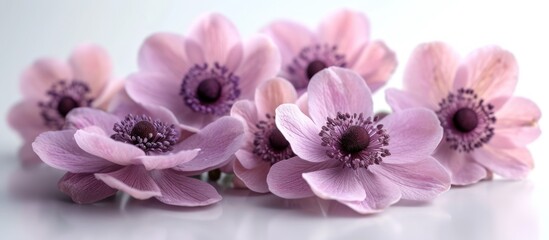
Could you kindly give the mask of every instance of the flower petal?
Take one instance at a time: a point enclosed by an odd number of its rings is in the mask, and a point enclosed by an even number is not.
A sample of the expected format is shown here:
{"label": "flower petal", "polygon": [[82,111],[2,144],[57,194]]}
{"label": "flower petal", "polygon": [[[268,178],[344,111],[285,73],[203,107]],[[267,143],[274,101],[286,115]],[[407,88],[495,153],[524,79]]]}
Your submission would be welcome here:
{"label": "flower petal", "polygon": [[529,99],[518,97],[512,97],[495,113],[496,121],[494,128],[494,136],[490,141],[490,145],[507,148],[522,147],[532,142],[540,136],[541,132],[538,123],[541,116],[541,111],[537,105]]}
{"label": "flower petal", "polygon": [[89,128],[77,130],[73,137],[80,148],[88,153],[106,160],[118,165],[129,165],[137,163],[135,158],[146,155],[142,150],[135,146],[127,143],[116,141],[105,135],[99,134],[95,132],[88,131]]}
{"label": "flower petal", "polygon": [[378,166],[371,167],[371,171],[376,174],[380,174],[394,183],[398,185],[401,191],[403,199],[422,201],[431,200],[433,199],[450,188],[450,177],[443,166],[435,159],[431,157],[424,157],[426,158],[413,163],[402,163],[396,164],[383,162]]}
{"label": "flower petal", "polygon": [[322,146],[321,138],[317,135],[320,133],[320,128],[315,125],[309,118],[300,111],[297,105],[293,104],[283,104],[277,108],[275,121],[277,127],[281,132],[290,144],[294,153],[306,161],[315,162],[322,162],[329,159],[326,154],[327,148]]}
{"label": "flower petal", "polygon": [[25,168],[30,167],[32,167],[43,163],[39,156],[33,151],[32,144],[29,142],[25,142],[20,148],[18,151],[18,156],[22,166]]}
{"label": "flower petal", "polygon": [[100,128],[108,135],[114,134],[114,129],[113,131],[114,124],[120,121],[120,119],[114,115],[97,109],[91,108],[78,108],[71,111],[66,117],[66,121],[65,128],[68,129],[75,129],[73,130],[83,129],[87,127],[95,126]]}
{"label": "flower petal", "polygon": [[253,153],[242,149],[239,149],[235,154],[236,157],[238,162],[240,163],[243,168],[247,169],[251,169],[259,167],[262,163],[266,162]]}
{"label": "flower petal", "polygon": [[37,100],[30,99],[19,102],[13,106],[8,114],[8,121],[10,126],[17,131],[24,140],[29,142],[34,140],[40,133],[47,131],[54,130],[49,127],[45,126],[44,118],[40,114],[40,109]]}
{"label": "flower petal", "polygon": [[296,102],[297,98],[297,93],[295,89],[292,84],[288,81],[282,78],[274,78],[267,81],[260,85],[258,89],[255,91],[255,95],[254,100],[256,103],[259,118],[267,115],[268,114],[274,116],[275,111],[278,106],[285,103],[292,103]]}
{"label": "flower petal", "polygon": [[388,115],[380,121],[389,136],[389,143],[388,147],[391,155],[383,159],[384,162],[389,163],[404,161],[405,162],[415,162],[424,159],[426,156],[431,155],[441,141],[443,134],[443,130],[436,115],[432,111],[421,108],[414,108],[395,112]]}
{"label": "flower petal", "polygon": [[180,35],[171,33],[155,33],[147,38],[142,45],[139,51],[139,67],[141,71],[146,71],[163,73],[174,78],[182,78],[183,76],[188,70],[191,64],[187,59],[184,47],[184,37]]}
{"label": "flower petal", "polygon": [[424,98],[421,97],[416,94],[410,92],[392,88],[386,90],[386,101],[391,107],[394,113],[406,109],[411,108],[424,107],[432,110],[437,109],[437,105],[431,102],[427,102]]}
{"label": "flower petal", "polygon": [[273,42],[265,36],[260,35],[252,38],[248,42],[244,51],[244,57],[242,62],[235,73],[240,79],[239,84],[241,91],[240,99],[253,99],[256,88],[262,83],[271,78],[275,77],[280,70],[281,62],[279,50]]}
{"label": "flower petal", "polygon": [[361,12],[348,9],[343,9],[328,16],[319,24],[318,34],[319,38],[324,42],[335,45],[339,51],[346,55],[351,55],[359,50],[363,45],[369,41],[370,33],[370,26],[368,18]]}
{"label": "flower petal", "polygon": [[481,148],[477,149],[473,152],[473,156],[476,161],[495,173],[506,178],[513,179],[525,179],[534,166],[533,159],[529,151],[525,147],[509,149],[503,149],[491,146],[489,144],[484,146]]}
{"label": "flower petal", "polygon": [[454,50],[448,45],[442,42],[432,42],[419,45],[414,51],[408,61],[404,74],[404,89],[408,92],[415,94],[424,99],[425,102],[430,103],[431,108],[436,108],[441,99],[446,98],[449,93],[452,89],[454,79],[459,63],[460,58]]}
{"label": "flower petal", "polygon": [[300,159],[299,157],[294,157],[289,159],[278,162],[272,166],[267,176],[267,181],[269,189],[272,193],[278,196],[289,199],[304,198],[314,196],[314,194],[309,185],[302,176],[303,173],[317,171],[331,166],[326,163],[314,163]]}
{"label": "flower petal", "polygon": [[497,97],[508,97],[513,94],[518,78],[518,66],[515,57],[509,52],[496,46],[490,46],[479,49],[468,56],[463,65],[458,69],[454,86],[455,89],[462,88],[472,88],[478,96],[482,96],[484,100],[489,101]]}
{"label": "flower petal", "polygon": [[156,196],[157,199],[162,202],[167,204],[181,206],[203,206],[215,203],[223,199],[211,185],[200,180],[184,176],[182,173],[169,169],[168,170],[156,171],[152,176],[159,187],[161,192],[161,196]]}
{"label": "flower petal", "polygon": [[343,168],[340,166],[335,166],[334,168],[324,169],[317,171],[307,173],[303,173],[303,177],[317,196],[324,199],[328,199],[346,201],[361,201],[365,199],[366,195],[362,184],[357,180],[357,176],[355,170],[348,168]]}
{"label": "flower petal", "polygon": [[266,34],[273,39],[273,40],[278,47],[281,53],[282,61],[283,66],[287,66],[302,50],[305,47],[309,46],[315,42],[315,37],[313,33],[306,27],[298,23],[290,21],[276,21],[267,26],[263,31]]}
{"label": "flower petal", "polygon": [[195,22],[188,36],[195,41],[201,44],[204,55],[208,63],[213,63],[217,62],[221,64],[225,64],[232,48],[236,45],[240,43],[240,36],[236,28],[231,21],[222,15],[214,13],[215,14],[209,14],[202,17],[196,22]]}
{"label": "flower petal", "polygon": [[438,148],[433,156],[442,164],[450,175],[452,185],[469,185],[477,182],[487,177],[488,175],[486,168],[477,163],[470,154],[457,152],[449,147],[447,143],[443,141]]}
{"label": "flower petal", "polygon": [[62,80],[69,81],[73,79],[71,68],[66,63],[53,59],[49,59],[43,58],[36,61],[27,69],[22,73],[20,84],[20,88],[25,98],[31,98],[38,99],[47,98],[47,92],[52,86],[54,84]]}
{"label": "flower petal", "polygon": [[366,214],[378,212],[400,200],[401,196],[401,192],[399,187],[381,175],[375,174],[367,170],[359,170],[357,175],[360,177],[360,180],[366,192],[366,198],[362,201],[339,201],[361,214]]}
{"label": "flower petal", "polygon": [[106,173],[96,173],[95,177],[111,187],[122,191],[130,195],[135,198],[143,200],[156,196],[161,196],[161,191],[159,187],[155,182],[149,175],[143,166],[126,166],[117,171]]}
{"label": "flower petal", "polygon": [[94,173],[72,173],[68,172],[61,178],[58,184],[59,189],[64,193],[71,197],[73,201],[79,204],[87,204],[94,203],[114,195],[116,194],[118,190],[110,187],[103,182],[95,178]]}
{"label": "flower petal", "polygon": [[35,153],[47,164],[55,168],[75,173],[93,172],[97,172],[113,165],[114,164],[110,162],[88,153],[81,149],[75,142],[74,135],[76,131],[72,130],[62,130],[64,131],[47,132],[40,134],[33,143],[32,146]]}
{"label": "flower petal", "polygon": [[[240,100],[233,105],[231,109],[231,116],[241,120],[244,125],[245,133],[245,144],[241,147],[252,152],[253,142],[255,138],[255,133],[257,130],[256,124],[260,121],[258,117],[256,106],[253,101],[247,100]],[[261,120],[266,120],[262,118]],[[274,115],[274,112],[271,114]]]}
{"label": "flower petal", "polygon": [[349,67],[362,76],[366,82],[371,91],[374,92],[384,85],[394,72],[397,66],[397,61],[395,53],[385,45],[385,43],[381,41],[373,41],[365,46],[360,53],[356,61]]}
{"label": "flower petal", "polygon": [[83,81],[89,85],[91,92],[91,96],[98,97],[107,85],[111,77],[112,71],[112,65],[108,54],[105,49],[97,45],[83,45],[76,48],[70,56],[69,63],[72,68],[74,76],[73,75],[74,80]]}
{"label": "flower petal", "polygon": [[264,193],[269,192],[267,181],[267,176],[271,167],[270,163],[266,161],[259,163],[256,167],[248,169],[243,166],[240,161],[235,161],[233,167],[234,172],[237,177],[251,190],[255,192]]}
{"label": "flower petal", "polygon": [[181,81],[180,79],[176,79],[164,74],[139,72],[130,76],[129,77],[125,87],[128,95],[135,101],[144,105],[164,106],[174,113],[185,111],[183,100],[179,94]]}
{"label": "flower petal", "polygon": [[160,169],[165,169],[172,168],[180,164],[183,164],[195,158],[199,153],[201,149],[194,149],[190,150],[183,150],[178,152],[162,155],[147,155],[139,156],[136,158],[147,170]]}

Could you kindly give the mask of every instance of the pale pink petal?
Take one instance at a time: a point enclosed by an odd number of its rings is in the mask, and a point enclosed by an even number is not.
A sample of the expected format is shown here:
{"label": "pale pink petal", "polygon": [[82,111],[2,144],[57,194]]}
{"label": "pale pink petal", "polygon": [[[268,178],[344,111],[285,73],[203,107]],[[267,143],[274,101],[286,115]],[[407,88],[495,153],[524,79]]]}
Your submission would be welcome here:
{"label": "pale pink petal", "polygon": [[404,74],[404,89],[408,92],[415,94],[424,99],[425,102],[431,103],[434,108],[441,100],[446,97],[452,89],[454,79],[459,63],[459,57],[451,47],[442,42],[432,42],[419,45],[414,51],[408,61]]}
{"label": "pale pink petal", "polygon": [[[246,142],[242,148],[252,152],[253,143],[257,129],[256,125],[260,120],[258,117],[256,106],[253,101],[247,100],[241,100],[233,104],[230,115],[242,121],[245,129],[245,140]],[[266,120],[265,116],[262,116],[261,120]],[[274,115],[274,112],[271,114]]]}
{"label": "pale pink petal", "polygon": [[81,129],[88,127],[95,126],[100,128],[108,135],[114,134],[113,128],[115,123],[119,122],[121,119],[111,114],[97,109],[91,108],[78,108],[71,111],[66,117],[65,122],[66,120],[65,127],[67,129],[72,129],[76,130]]}
{"label": "pale pink petal", "polygon": [[10,110],[8,114],[8,122],[11,127],[17,131],[24,140],[28,142],[32,141],[41,133],[47,131],[53,130],[57,130],[46,126],[44,119],[40,114],[40,109],[37,100],[29,99],[16,103]]}
{"label": "pale pink petal", "polygon": [[206,61],[202,47],[200,43],[195,41],[195,40],[187,38],[184,42],[185,51],[189,61],[189,64],[202,64],[206,63]]}
{"label": "pale pink petal", "polygon": [[55,84],[62,80],[67,81],[71,81],[73,78],[72,72],[70,68],[66,63],[53,59],[47,59],[43,58],[36,61],[27,69],[22,74],[20,84],[20,88],[24,97],[29,98],[42,99],[47,98],[47,91]]}
{"label": "pale pink petal", "polygon": [[385,45],[385,43],[381,41],[373,41],[365,46],[360,53],[356,61],[349,67],[363,77],[372,92],[376,91],[386,83],[397,67],[397,61],[395,53]]}
{"label": "pale pink petal", "polygon": [[162,202],[167,204],[181,206],[203,206],[215,203],[221,200],[222,198],[213,187],[209,184],[200,180],[184,176],[184,175],[177,171],[167,169],[169,170],[155,171],[152,175],[155,181],[160,188],[161,196],[156,196],[157,199]]}
{"label": "pale pink petal", "polygon": [[452,185],[469,185],[477,182],[487,177],[488,173],[485,167],[475,161],[471,155],[467,153],[458,152],[450,148],[448,144],[443,140],[433,156],[442,164],[450,175]]}
{"label": "pale pink petal", "polygon": [[96,173],[95,176],[98,179],[102,181],[109,186],[124,192],[135,198],[140,199],[147,199],[156,196],[161,196],[161,191],[159,187],[151,177],[143,166],[126,166],[119,170],[113,172],[105,173]]}
{"label": "pale pink petal", "polygon": [[267,162],[260,158],[252,152],[244,150],[241,149],[236,152],[235,155],[238,161],[242,167],[247,169],[251,169],[259,167],[262,163]]}
{"label": "pale pink petal", "polygon": [[475,160],[493,172],[506,178],[513,179],[525,179],[534,166],[533,159],[529,151],[525,147],[509,149],[503,149],[494,147],[489,144],[477,149],[472,153]]}
{"label": "pale pink petal", "polygon": [[296,104],[299,108],[304,114],[309,116],[308,101],[308,94],[309,93],[305,92],[296,100]]}
{"label": "pale pink petal", "polygon": [[76,144],[74,138],[75,130],[62,130],[64,131],[46,132],[38,136],[32,145],[34,152],[47,164],[55,168],[75,173],[90,172],[97,172],[113,165],[114,164],[84,151]]}
{"label": "pale pink petal", "polygon": [[163,155],[147,155],[139,156],[136,158],[147,170],[160,169],[165,169],[172,168],[180,164],[183,164],[193,159],[197,156],[201,149],[194,149],[192,150],[184,150],[177,152],[167,154]]}
{"label": "pale pink petal", "polygon": [[326,154],[327,148],[322,146],[322,141],[318,134],[320,133],[321,129],[313,123],[313,121],[303,114],[295,104],[283,104],[277,108],[275,121],[277,127],[288,141],[289,142],[294,153],[306,161],[315,162],[322,162],[329,159]]}
{"label": "pale pink petal", "polygon": [[496,46],[490,46],[479,49],[468,56],[458,70],[454,86],[455,89],[462,88],[472,88],[478,96],[482,96],[484,100],[489,101],[498,97],[512,96],[518,79],[518,66],[515,57],[509,52]]}
{"label": "pale pink petal", "polygon": [[44,163],[40,159],[39,157],[33,150],[31,142],[25,142],[20,148],[18,151],[18,156],[22,166],[25,168],[30,167],[32,167]]}
{"label": "pale pink petal", "polygon": [[258,112],[258,116],[263,117],[267,114],[274,116],[275,111],[278,106],[285,103],[292,103],[296,102],[297,98],[297,93],[295,89],[292,84],[288,81],[282,78],[273,78],[263,83],[259,87],[255,92],[254,100],[256,104]]}
{"label": "pale pink petal", "polygon": [[87,204],[94,203],[109,197],[115,195],[118,190],[110,187],[103,182],[95,178],[94,173],[72,173],[68,172],[61,178],[58,184],[59,189],[64,193],[68,195],[75,202],[81,204]]}
{"label": "pale pink petal", "polygon": [[432,111],[422,108],[414,108],[391,113],[380,121],[389,136],[389,144],[387,147],[392,154],[382,160],[389,163],[415,162],[423,159],[427,156],[432,154],[440,142],[443,135],[443,130],[436,115]]}
{"label": "pale pink petal", "polygon": [[240,42],[240,36],[235,26],[227,18],[220,14],[212,13],[214,14],[209,14],[202,17],[197,21],[191,29],[189,36],[192,39],[201,44],[205,58],[208,63],[212,63],[216,62],[223,64],[227,62],[227,59],[232,48]]}
{"label": "pale pink petal", "polygon": [[490,145],[507,148],[522,147],[532,142],[540,136],[541,132],[538,122],[541,117],[541,111],[537,105],[529,99],[518,97],[512,97],[495,113],[496,121],[494,128],[494,136],[490,141]]}
{"label": "pale pink petal", "polygon": [[299,157],[294,157],[289,159],[281,161],[273,165],[270,170],[267,177],[267,181],[270,191],[274,194],[281,197],[289,199],[304,198],[314,196],[314,194],[308,184],[302,176],[303,173],[306,173],[320,170],[332,166],[327,163],[314,163],[300,159]]}
{"label": "pale pink petal", "polygon": [[342,9],[326,17],[320,24],[318,30],[318,36],[321,41],[337,46],[338,51],[348,56],[356,53],[363,45],[369,41],[370,35],[370,26],[368,18],[361,12],[348,9]]}
{"label": "pale pink petal", "polygon": [[112,64],[109,55],[105,49],[97,45],[88,44],[77,47],[72,53],[69,59],[69,63],[73,72],[73,80],[81,81],[87,83],[91,90],[90,94],[95,97],[99,96],[106,86],[111,78],[112,70]]}
{"label": "pale pink petal", "polygon": [[115,97],[119,93],[126,90],[124,90],[125,83],[125,79],[114,79],[109,81],[108,85],[103,90],[99,96],[93,101],[91,107],[96,108],[107,111],[111,105],[112,102]]}
{"label": "pale pink petal", "polygon": [[302,50],[303,48],[311,45],[316,42],[314,34],[306,27],[298,23],[293,22],[289,21],[276,21],[267,26],[263,31],[265,33],[271,37],[278,47],[281,53],[282,61],[283,66],[287,66]]}
{"label": "pale pink petal", "polygon": [[366,214],[378,212],[400,200],[401,196],[401,192],[399,186],[382,176],[366,170],[359,169],[357,173],[366,193],[366,198],[362,201],[339,201],[359,213]]}
{"label": "pale pink petal", "polygon": [[128,77],[128,81],[126,83],[125,89],[130,97],[136,102],[144,105],[163,106],[175,113],[192,111],[184,104],[181,94],[179,94],[181,89],[181,79],[176,79],[164,74],[139,72]]}
{"label": "pale pink petal", "polygon": [[118,165],[130,165],[136,163],[136,158],[146,154],[136,146],[118,141],[116,141],[108,136],[89,131],[86,129],[77,130],[73,137],[80,148],[88,153],[101,158]]}
{"label": "pale pink petal", "polygon": [[239,161],[235,161],[233,167],[234,172],[237,177],[251,190],[255,192],[264,193],[269,192],[267,181],[267,175],[271,167],[270,162],[264,161],[259,164],[254,168],[249,169],[243,166]]}
{"label": "pale pink petal", "polygon": [[361,201],[366,198],[365,191],[362,185],[358,180],[358,178],[354,169],[347,168],[343,168],[340,166],[335,166],[334,168],[324,169],[307,173],[303,173],[303,177],[317,196],[324,199],[347,201]]}
{"label": "pale pink petal", "polygon": [[379,166],[374,166],[370,168],[373,173],[382,175],[400,187],[403,199],[422,201],[432,200],[442,193],[446,191],[450,188],[450,177],[443,166],[435,159],[431,157],[424,157],[426,158],[413,163],[399,163],[401,164],[386,163],[382,162]]}
{"label": "pale pink petal", "polygon": [[244,128],[240,120],[235,118],[226,116],[221,118],[206,126],[199,132],[192,135],[174,147],[174,151],[200,148],[201,150],[199,154],[193,160],[179,165],[175,169],[186,172],[199,172],[206,171],[220,167],[227,164],[233,154],[242,146],[244,139]]}
{"label": "pale pink petal", "polygon": [[350,70],[336,67],[331,67],[317,73],[310,81],[308,89],[309,113],[316,125],[323,126],[326,122],[328,117],[332,118],[336,117],[338,112],[352,114],[362,114],[366,117],[373,115],[373,104],[370,90],[360,76],[356,73]]}
{"label": "pale pink petal", "polygon": [[253,99],[256,88],[262,83],[271,78],[275,77],[280,70],[281,62],[280,54],[275,44],[265,36],[260,35],[252,38],[247,42],[243,60],[235,73],[240,78],[239,85],[241,92],[240,99]]}
{"label": "pale pink petal", "polygon": [[412,108],[423,107],[434,110],[439,108],[437,103],[430,102],[426,101],[427,99],[421,97],[416,94],[410,92],[392,88],[386,90],[386,102],[390,105],[393,112],[397,112],[406,109]]}
{"label": "pale pink petal", "polygon": [[[193,63],[188,61],[187,59],[184,46],[184,37],[180,35],[171,33],[155,33],[147,38],[142,45],[139,51],[139,67],[141,71],[159,72],[174,78],[182,78],[183,76],[188,70]],[[201,65],[204,62],[200,62]]]}

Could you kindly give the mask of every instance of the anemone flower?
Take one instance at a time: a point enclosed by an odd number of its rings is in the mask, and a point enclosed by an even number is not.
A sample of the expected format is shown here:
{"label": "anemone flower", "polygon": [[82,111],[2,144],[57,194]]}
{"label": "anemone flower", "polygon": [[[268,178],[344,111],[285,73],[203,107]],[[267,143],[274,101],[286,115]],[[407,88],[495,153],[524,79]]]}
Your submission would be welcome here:
{"label": "anemone flower", "polygon": [[239,101],[232,106],[231,115],[240,119],[245,123],[245,131],[246,141],[242,149],[236,152],[236,156],[238,160],[234,162],[233,168],[236,175],[249,189],[258,192],[265,193],[269,191],[266,180],[268,172],[272,165],[295,156],[288,142],[275,125],[275,110],[280,104],[289,103],[295,103],[297,99],[297,94],[291,83],[284,79],[276,78],[263,83],[256,91],[254,101],[244,100]]}
{"label": "anemone flower", "polygon": [[308,88],[309,118],[294,104],[283,104],[276,109],[276,125],[286,139],[297,156],[273,165],[268,175],[267,180],[270,191],[279,196],[286,198],[301,198],[315,196],[325,199],[336,200],[360,213],[369,213],[378,212],[401,199],[418,200],[431,200],[450,187],[450,179],[443,167],[431,155],[442,138],[442,129],[435,114],[425,109],[412,109],[391,114],[380,120],[373,116],[371,92],[360,76],[352,71],[340,68],[330,67],[314,76]]}
{"label": "anemone flower", "polygon": [[537,105],[528,99],[512,96],[518,77],[518,66],[512,53],[495,46],[481,48],[462,60],[458,56],[448,45],[440,42],[421,44],[414,51],[409,61],[404,78],[404,90],[389,89],[386,96],[388,102],[395,111],[416,107],[425,107],[436,113],[444,130],[444,137],[434,156],[444,165],[451,175],[453,185],[468,185],[490,177],[495,173],[509,179],[520,179],[526,177],[533,167],[533,159],[526,147],[527,144],[535,140],[540,134],[538,123],[541,113]]}
{"label": "anemone flower", "polygon": [[106,109],[110,99],[116,91],[122,88],[121,81],[111,81],[111,63],[108,55],[104,49],[95,45],[84,45],[75,49],[67,63],[53,59],[45,58],[36,61],[21,75],[20,88],[24,99],[11,108],[8,118],[9,124],[22,136],[24,143],[19,152],[20,160],[24,166],[36,165],[42,161],[32,152],[31,143],[39,134],[46,131],[61,130],[64,125],[67,114],[73,109],[79,107],[90,107]]}
{"label": "anemone flower", "polygon": [[190,126],[192,130],[197,131],[221,116],[228,115],[233,103],[240,99],[252,99],[255,89],[262,82],[274,77],[280,68],[280,58],[278,50],[272,41],[265,36],[256,36],[246,43],[242,43],[238,32],[234,25],[226,18],[218,14],[209,14],[199,19],[191,29],[187,37],[170,33],[157,33],[146,39],[139,53],[139,65],[140,71],[129,78],[126,89],[131,98],[142,104],[150,106],[162,106],[172,111],[181,123]]}
{"label": "anemone flower", "polygon": [[310,79],[319,71],[330,66],[337,66],[352,69],[361,75],[372,91],[375,91],[385,84],[397,66],[396,55],[381,41],[370,41],[370,22],[363,13],[346,9],[342,9],[328,16],[320,23],[317,30],[313,31],[298,23],[285,20],[273,22],[264,29],[265,33],[272,37],[279,48],[282,56],[282,71],[280,75],[292,82],[299,93],[305,92]]}
{"label": "anemone flower", "polygon": [[173,115],[163,109],[144,111],[139,115],[128,114],[123,118],[91,108],[80,108],[72,111],[67,117],[67,130],[46,132],[40,135],[33,144],[33,149],[45,163],[55,168],[68,171],[59,182],[59,188],[77,203],[92,203],[114,195],[119,189],[137,199],[147,199],[153,197],[166,204],[182,206],[199,206],[208,205],[218,201],[222,198],[211,185],[191,177],[222,165],[239,149],[243,140],[243,127],[239,120],[231,117],[224,117],[206,126],[197,133],[189,133],[183,130]]}

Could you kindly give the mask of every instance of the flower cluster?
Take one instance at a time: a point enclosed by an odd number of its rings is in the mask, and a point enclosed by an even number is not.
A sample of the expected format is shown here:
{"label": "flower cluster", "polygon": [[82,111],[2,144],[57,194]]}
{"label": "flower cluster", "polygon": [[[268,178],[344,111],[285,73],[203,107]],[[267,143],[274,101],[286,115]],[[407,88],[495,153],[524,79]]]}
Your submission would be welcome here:
{"label": "flower cluster", "polygon": [[541,134],[538,124],[541,114],[537,105],[528,99],[512,96],[518,77],[517,63],[511,53],[496,46],[483,47],[462,60],[447,44],[437,42],[420,44],[412,54],[404,73],[404,89],[387,89],[385,98],[394,112],[387,114],[374,114],[372,94],[386,83],[397,66],[395,53],[382,41],[370,39],[370,23],[363,13],[350,10],[341,10],[324,19],[315,32],[293,21],[273,22],[247,41],[242,41],[235,26],[220,14],[209,14],[197,20],[185,36],[171,33],[156,33],[145,40],[139,52],[139,70],[120,81],[114,80],[108,55],[101,47],[90,45],[78,47],[66,63],[51,59],[39,59],[21,75],[21,88],[24,99],[12,108],[7,121],[25,140],[20,152],[21,162],[26,168],[43,163],[66,172],[59,182],[59,189],[78,203],[93,203],[123,192],[137,199],[155,198],[162,203],[180,206],[204,206],[220,201],[221,197],[213,185],[222,171],[233,176],[233,186],[290,199],[316,197],[340,203],[362,214],[378,212],[401,200],[430,201],[449,189],[451,185],[469,185],[496,175],[512,179],[524,179],[533,167],[533,160],[526,146]]}

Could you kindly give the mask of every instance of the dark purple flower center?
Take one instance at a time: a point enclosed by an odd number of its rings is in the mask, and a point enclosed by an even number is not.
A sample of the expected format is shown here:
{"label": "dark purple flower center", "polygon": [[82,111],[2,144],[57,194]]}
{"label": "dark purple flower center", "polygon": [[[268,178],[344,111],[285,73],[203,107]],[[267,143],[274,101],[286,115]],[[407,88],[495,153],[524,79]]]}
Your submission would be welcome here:
{"label": "dark purple flower center", "polygon": [[169,125],[159,120],[154,120],[148,116],[144,115],[140,116],[129,114],[120,122],[115,124],[113,128],[115,132],[111,137],[112,139],[137,146],[143,150],[146,154],[167,152],[171,151],[179,139],[179,135],[173,124]]}
{"label": "dark purple flower center", "polygon": [[355,169],[362,168],[368,168],[368,166],[381,163],[383,158],[390,155],[389,150],[385,147],[389,145],[389,136],[384,128],[382,124],[378,124],[378,117],[370,117],[364,118],[363,114],[338,113],[335,118],[328,117],[326,123],[319,134],[322,141],[322,146],[327,147],[326,153],[328,157],[337,160],[342,163],[344,167]]}
{"label": "dark purple flower center", "polygon": [[309,80],[318,72],[326,68],[331,66],[346,67],[347,63],[344,55],[337,52],[337,46],[325,44],[317,44],[305,47],[296,55],[292,61],[286,68],[285,77],[299,90],[305,89],[308,85]]}
{"label": "dark purple flower center", "polygon": [[89,98],[90,90],[87,84],[83,82],[75,80],[68,83],[63,80],[61,80],[54,84],[53,84],[46,94],[49,100],[45,101],[40,101],[38,105],[40,109],[40,114],[44,120],[44,124],[49,127],[55,129],[62,129],[65,122],[65,118],[71,110],[80,107],[90,107],[93,100],[93,98]]}
{"label": "dark purple flower center", "polygon": [[274,117],[269,114],[266,115],[266,120],[259,121],[256,125],[257,131],[253,134],[255,134],[253,145],[254,143],[254,148],[253,153],[257,156],[264,160],[274,164],[282,160],[288,159],[295,156],[288,141],[285,138],[278,128],[276,126],[274,122]]}
{"label": "dark purple flower center", "polygon": [[439,110],[436,112],[443,128],[444,127],[445,139],[449,144],[451,148],[459,152],[470,152],[486,143],[490,141],[494,134],[494,130],[493,126],[496,121],[493,110],[493,106],[484,102],[484,100],[479,98],[472,89],[460,89],[455,93],[451,93],[439,103]]}
{"label": "dark purple flower center", "polygon": [[191,68],[183,78],[180,93],[185,104],[194,111],[200,113],[218,115],[223,115],[227,114],[234,103],[240,95],[239,78],[231,72],[228,68],[217,63],[210,65],[206,63],[200,65],[196,65]]}

